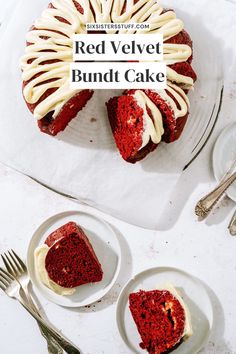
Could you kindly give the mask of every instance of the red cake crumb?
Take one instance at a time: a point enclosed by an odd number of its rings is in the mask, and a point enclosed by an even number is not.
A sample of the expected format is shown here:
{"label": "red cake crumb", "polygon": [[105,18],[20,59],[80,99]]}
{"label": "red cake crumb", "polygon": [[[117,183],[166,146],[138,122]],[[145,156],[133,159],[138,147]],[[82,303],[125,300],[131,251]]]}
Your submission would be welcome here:
{"label": "red cake crumb", "polygon": [[141,290],[137,293],[132,293],[129,297],[129,307],[135,323],[142,340],[140,344],[141,348],[147,350],[149,354],[160,354],[169,352],[175,348],[181,341],[184,335],[185,321],[185,313],[183,308],[179,301],[167,290],[163,290],[143,291]]}
{"label": "red cake crumb", "polygon": [[93,248],[83,230],[73,222],[69,222],[58,229],[49,235],[45,242],[50,247],[45,260],[45,265],[49,278],[59,285],[66,288],[73,288],[83,284],[97,282],[102,280],[103,274],[102,268],[94,251]]}
{"label": "red cake crumb", "polygon": [[143,158],[151,151],[153,151],[158,145],[151,143],[145,148],[139,151],[139,150],[142,145],[143,121],[143,110],[136,102],[132,95],[124,95],[123,96],[115,97],[110,99],[107,104],[108,115],[110,122],[111,127],[114,137],[117,146],[122,156],[125,160],[129,162],[134,163]]}

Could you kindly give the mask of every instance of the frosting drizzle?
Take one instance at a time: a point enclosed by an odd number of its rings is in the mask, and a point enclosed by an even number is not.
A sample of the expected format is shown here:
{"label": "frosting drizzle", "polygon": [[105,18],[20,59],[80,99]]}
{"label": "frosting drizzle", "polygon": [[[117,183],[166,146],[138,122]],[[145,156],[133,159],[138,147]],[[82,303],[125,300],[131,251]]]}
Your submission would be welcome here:
{"label": "frosting drizzle", "polygon": [[[170,10],[163,13],[163,9],[157,0],[152,0],[101,0],[60,0],[52,0],[50,5],[35,22],[33,28],[28,32],[26,37],[28,45],[21,59],[22,78],[26,84],[24,87],[23,92],[26,102],[30,104],[35,104],[34,115],[36,119],[40,120],[50,112],[54,112],[52,118],[55,118],[65,103],[74,95],[80,91],[71,89],[69,83],[69,64],[73,61],[72,52],[72,35],[79,33],[86,33],[86,23],[104,22],[127,23],[137,22],[150,23],[151,25],[150,30],[120,30],[119,33],[162,33],[165,41],[181,32],[184,26],[182,21],[176,18],[176,14]],[[186,61],[192,54],[191,48],[187,45],[164,43],[164,60],[168,65]],[[167,67],[167,80],[181,84],[181,87],[189,89],[193,86],[193,82],[192,78],[178,74],[172,69]],[[38,104],[39,98],[52,88],[56,89]],[[185,94],[182,89],[178,89],[182,91],[181,95]],[[115,33],[110,30],[106,33]]]}
{"label": "frosting drizzle", "polygon": [[[150,100],[146,93],[140,90],[136,90],[133,96],[137,103],[143,110],[143,121],[142,144],[139,150],[140,150],[148,144],[150,140],[155,144],[161,143],[160,142],[164,133],[162,114],[158,107]],[[161,90],[156,91],[160,97],[167,102],[175,118],[184,117],[188,112],[190,103],[188,98],[184,91],[176,85],[169,82],[167,84],[167,89]],[[150,111],[152,116],[151,118],[147,110],[147,106]]]}

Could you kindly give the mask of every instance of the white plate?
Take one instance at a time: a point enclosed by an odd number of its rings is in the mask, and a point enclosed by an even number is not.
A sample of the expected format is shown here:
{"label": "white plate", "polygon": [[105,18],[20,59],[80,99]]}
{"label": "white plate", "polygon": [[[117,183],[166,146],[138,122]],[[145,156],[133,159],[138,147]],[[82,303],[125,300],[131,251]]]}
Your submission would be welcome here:
{"label": "white plate", "polygon": [[[217,140],[213,152],[213,167],[215,178],[219,182],[231,166],[233,162],[236,158],[236,122],[227,126],[220,135]],[[228,189],[227,194],[232,200],[236,201],[236,182]]]}
{"label": "white plate", "polygon": [[167,283],[172,283],[181,294],[190,311],[193,330],[193,334],[187,341],[182,343],[173,353],[178,354],[195,354],[207,343],[211,330],[213,322],[213,310],[211,302],[206,290],[201,281],[185,272],[178,269],[167,267],[157,267],[145,271],[136,275],[133,279],[129,281],[120,294],[117,305],[117,323],[120,334],[126,344],[133,353],[144,354],[144,352],[139,346],[141,340],[129,309],[128,298],[129,294],[141,290],[152,290]]}
{"label": "white plate", "polygon": [[[120,245],[115,233],[109,225],[104,221],[92,215],[86,213],[75,211],[67,211],[53,216],[45,221],[35,232],[28,247],[27,262],[29,273],[33,283],[43,295],[51,301],[57,304],[68,307],[79,307],[88,305],[102,298],[111,288],[114,284],[119,274],[121,258],[121,254]],[[89,239],[100,262],[104,273],[102,281],[97,283],[81,285],[77,288],[75,293],[71,296],[61,296],[55,293],[42,284],[38,279],[35,272],[34,255],[34,251],[38,246],[42,245],[49,234],[61,226],[69,221],[73,221],[80,225],[84,230]]]}

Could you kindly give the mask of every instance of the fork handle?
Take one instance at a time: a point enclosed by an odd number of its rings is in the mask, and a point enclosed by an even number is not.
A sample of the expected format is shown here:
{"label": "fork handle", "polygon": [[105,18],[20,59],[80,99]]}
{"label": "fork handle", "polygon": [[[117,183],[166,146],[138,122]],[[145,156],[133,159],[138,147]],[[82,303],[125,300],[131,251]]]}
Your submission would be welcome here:
{"label": "fork handle", "polygon": [[[51,354],[63,354],[63,350],[62,349],[59,345],[51,336],[48,332],[46,328],[38,322],[38,325],[41,333],[46,340],[47,341],[48,353]],[[32,298],[27,286],[22,285],[22,288],[24,296],[25,296],[25,300],[27,300],[28,305],[38,316],[42,318],[42,317],[37,307]]]}
{"label": "fork handle", "polygon": [[229,225],[229,229],[230,233],[232,236],[236,236],[236,211],[235,211],[233,216]]}
{"label": "fork handle", "polygon": [[71,354],[82,354],[79,350],[78,348],[77,348],[69,341],[62,335],[60,334],[49,325],[45,320],[38,316],[38,314],[33,311],[26,303],[23,299],[19,299],[19,300],[22,305],[35,319],[35,320],[41,324],[51,337],[53,337],[57,342],[64,350],[66,353]]}
{"label": "fork handle", "polygon": [[235,173],[225,180],[219,184],[220,185],[216,188],[210,193],[199,201],[196,206],[195,211],[196,215],[203,218],[207,216],[211,211],[215,205],[219,200],[225,192],[232,184],[236,179],[236,171]]}

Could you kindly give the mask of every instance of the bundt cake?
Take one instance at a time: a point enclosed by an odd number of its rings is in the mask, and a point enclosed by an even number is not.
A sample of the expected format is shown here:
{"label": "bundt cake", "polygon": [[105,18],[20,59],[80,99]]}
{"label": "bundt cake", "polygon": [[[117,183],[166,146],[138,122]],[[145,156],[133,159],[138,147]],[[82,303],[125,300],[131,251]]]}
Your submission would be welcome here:
{"label": "bundt cake", "polygon": [[183,21],[177,19],[174,11],[163,9],[157,0],[105,0],[52,0],[48,7],[36,21],[27,34],[27,44],[24,55],[21,59],[21,64],[23,83],[23,95],[29,109],[37,120],[39,128],[42,132],[54,135],[63,130],[68,124],[86,104],[93,95],[93,90],[75,90],[70,87],[70,64],[73,60],[72,48],[73,44],[73,35],[87,32],[86,23],[114,23],[145,22],[150,24],[150,28],[143,30],[122,30],[115,33],[158,33],[163,34],[164,42],[164,61],[167,65],[167,89],[162,91],[140,90],[127,91],[121,96],[110,99],[107,105],[109,118],[116,143],[124,159],[133,163],[145,157],[149,152],[154,150],[161,141],[171,142],[179,138],[187,119],[189,112],[189,102],[186,94],[193,86],[196,76],[191,66],[192,58],[192,42],[190,37],[184,29]]}
{"label": "bundt cake", "polygon": [[145,291],[141,290],[136,293],[129,294],[129,305],[132,316],[142,340],[140,346],[150,354],[157,354],[168,353],[177,347],[183,339],[187,339],[192,333],[188,311],[182,300],[176,291],[172,286],[168,286],[169,290],[159,290]]}
{"label": "bundt cake", "polygon": [[51,287],[49,280],[45,281],[45,276],[41,277],[42,282],[54,290],[63,288],[72,289],[83,284],[98,282],[102,280],[103,276],[103,272],[101,266],[92,246],[84,232],[80,226],[73,222],[68,222],[49,235],[45,241],[45,244],[37,249],[35,254],[36,266],[41,267],[40,256],[43,253],[44,262],[43,267],[43,275],[45,275],[45,270],[50,281],[58,286]]}

